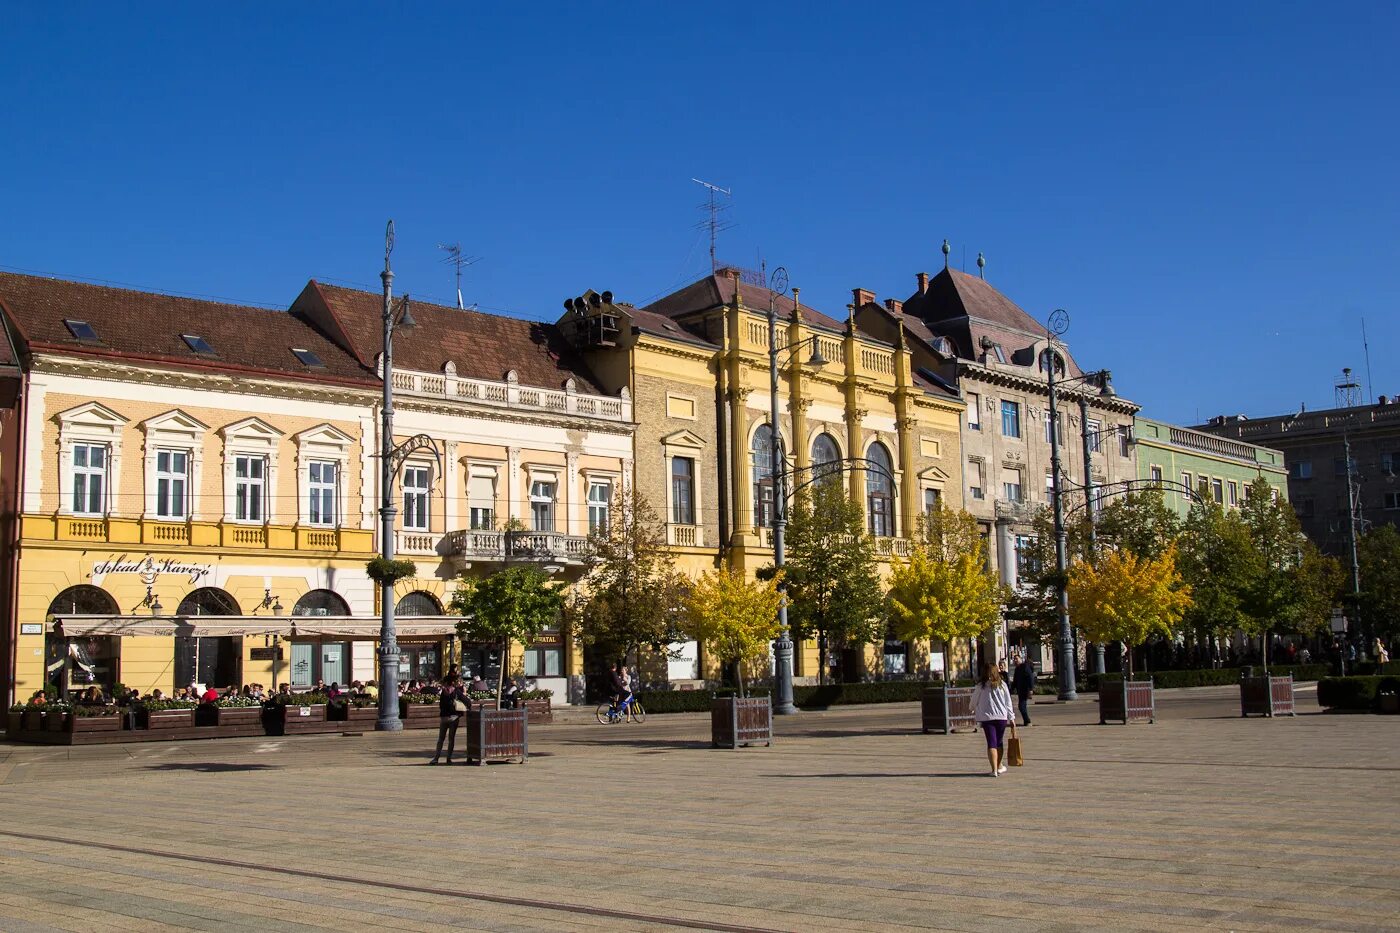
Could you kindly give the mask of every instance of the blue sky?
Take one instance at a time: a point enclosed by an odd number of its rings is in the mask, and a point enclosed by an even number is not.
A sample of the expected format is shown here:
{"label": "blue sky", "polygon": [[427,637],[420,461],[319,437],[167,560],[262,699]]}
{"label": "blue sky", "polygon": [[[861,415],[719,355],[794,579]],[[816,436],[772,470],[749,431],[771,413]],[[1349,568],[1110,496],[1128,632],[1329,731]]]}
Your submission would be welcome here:
{"label": "blue sky", "polygon": [[1060,306],[1071,311],[1070,347],[1085,367],[1112,367],[1118,388],[1155,416],[1187,424],[1223,411],[1262,414],[1328,406],[1342,365],[1365,375],[1359,324],[1367,319],[1375,394],[1400,394],[1400,262],[1396,262],[1400,6],[1393,4],[704,4],[311,4],[8,5],[1,39],[0,266],[285,307],[310,277],[377,288],[385,219],[397,221],[396,289],[451,302],[453,278],[436,245],[454,240],[482,260],[466,271],[466,301],[536,319],[557,317],[563,298],[591,287],[639,303],[709,271],[695,176],[734,189],[720,258],[740,265],[785,265],[810,304],[839,315],[855,286],[907,298],[917,271],[939,269],[941,239],[951,239],[955,265],[986,253],[988,279],[1037,318]]}

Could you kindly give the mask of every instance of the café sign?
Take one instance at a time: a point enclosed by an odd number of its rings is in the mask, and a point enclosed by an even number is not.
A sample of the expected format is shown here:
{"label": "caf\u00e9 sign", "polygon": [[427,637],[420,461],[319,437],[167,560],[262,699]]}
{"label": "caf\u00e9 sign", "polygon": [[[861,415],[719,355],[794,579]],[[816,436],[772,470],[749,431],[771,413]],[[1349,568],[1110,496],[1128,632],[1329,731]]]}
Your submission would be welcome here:
{"label": "caf\u00e9 sign", "polygon": [[173,558],[154,558],[149,554],[136,559],[124,554],[100,561],[95,564],[91,576],[94,584],[99,584],[109,574],[136,574],[146,586],[153,585],[160,575],[173,575],[186,577],[191,584],[198,585],[204,578],[212,573],[212,565],[186,562]]}

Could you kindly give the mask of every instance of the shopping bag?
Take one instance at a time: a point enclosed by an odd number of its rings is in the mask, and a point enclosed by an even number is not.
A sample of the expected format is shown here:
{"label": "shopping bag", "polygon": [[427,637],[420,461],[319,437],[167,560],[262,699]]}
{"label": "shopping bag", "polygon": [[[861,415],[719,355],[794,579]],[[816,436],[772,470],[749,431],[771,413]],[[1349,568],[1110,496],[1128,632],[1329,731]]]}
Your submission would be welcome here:
{"label": "shopping bag", "polygon": [[1024,762],[1021,742],[1018,736],[1014,734],[1007,739],[1007,764],[1010,766],[1022,766]]}

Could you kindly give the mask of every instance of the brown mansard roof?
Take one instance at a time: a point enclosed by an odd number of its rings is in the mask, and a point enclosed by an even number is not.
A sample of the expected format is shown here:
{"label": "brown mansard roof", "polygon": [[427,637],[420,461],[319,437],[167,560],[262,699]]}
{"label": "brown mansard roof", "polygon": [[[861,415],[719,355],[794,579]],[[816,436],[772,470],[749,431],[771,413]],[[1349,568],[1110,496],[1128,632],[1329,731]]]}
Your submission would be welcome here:
{"label": "brown mansard roof", "polygon": [[[725,268],[701,279],[646,306],[644,310],[672,318],[678,318],[731,303],[734,292],[734,280]],[[785,321],[790,319],[793,303],[789,295],[777,295],[765,287],[739,281],[741,304],[753,310],[766,312],[770,298],[773,297],[779,318]],[[839,333],[844,332],[844,324],[803,304],[800,311],[801,319],[809,325]]]}
{"label": "brown mansard roof", "polygon": [[[191,369],[249,371],[316,381],[365,381],[373,375],[353,357],[297,313],[27,275],[0,273],[0,305],[12,326],[21,349],[128,358]],[[92,328],[97,340],[79,340],[64,322],[68,320],[85,322]],[[213,353],[195,353],[183,338],[184,333],[204,338]],[[324,365],[309,368],[292,353],[294,348],[312,351]]]}
{"label": "brown mansard roof", "polygon": [[[558,326],[411,300],[411,313],[418,325],[415,329],[396,331],[394,338],[394,366],[425,372],[442,372],[448,360],[454,363],[459,376],[500,381],[513,369],[522,384],[558,390],[572,376],[581,392],[599,394],[604,392],[590,370],[564,339]],[[339,339],[371,371],[382,348],[382,295],[311,280],[292,306]]]}

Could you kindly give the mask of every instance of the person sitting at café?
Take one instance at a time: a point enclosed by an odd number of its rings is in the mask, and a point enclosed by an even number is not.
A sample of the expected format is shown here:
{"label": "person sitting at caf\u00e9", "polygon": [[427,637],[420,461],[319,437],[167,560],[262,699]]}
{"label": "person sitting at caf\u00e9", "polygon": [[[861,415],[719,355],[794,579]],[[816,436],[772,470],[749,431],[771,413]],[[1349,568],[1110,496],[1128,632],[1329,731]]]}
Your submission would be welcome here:
{"label": "person sitting at caf\u00e9", "polygon": [[338,682],[333,682],[326,690],[326,695],[329,700],[337,700],[344,694]]}
{"label": "person sitting at caf\u00e9", "polygon": [[490,686],[479,673],[474,676],[469,688],[472,693],[490,692]]}
{"label": "person sitting at caf\u00e9", "polygon": [[100,687],[93,685],[86,690],[78,702],[84,706],[106,706],[106,700]]}
{"label": "person sitting at caf\u00e9", "polygon": [[379,695],[379,690],[374,680],[368,680],[363,687],[363,695],[373,700],[377,700]]}
{"label": "person sitting at caf\u00e9", "polygon": [[201,703],[210,704],[214,704],[220,699],[220,695],[217,689],[210,685],[199,698]]}
{"label": "person sitting at caf\u00e9", "polygon": [[147,698],[153,701],[159,701],[165,699],[163,692],[160,688],[155,688]]}
{"label": "person sitting at caf\u00e9", "polygon": [[43,690],[37,690],[31,697],[28,705],[33,706],[42,706],[47,704],[47,697]]}

